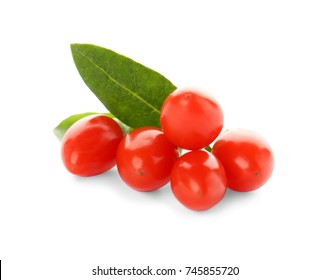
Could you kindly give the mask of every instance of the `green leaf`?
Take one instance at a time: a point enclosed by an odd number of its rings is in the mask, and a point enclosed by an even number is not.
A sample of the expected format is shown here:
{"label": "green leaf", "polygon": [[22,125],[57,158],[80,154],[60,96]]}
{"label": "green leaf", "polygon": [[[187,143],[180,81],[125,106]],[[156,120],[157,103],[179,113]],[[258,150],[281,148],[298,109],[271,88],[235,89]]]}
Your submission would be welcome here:
{"label": "green leaf", "polygon": [[127,57],[105,48],[89,44],[71,44],[71,50],[75,64],[81,76],[85,83],[111,113],[118,119],[130,127],[135,128],[145,126],[153,126],[160,127],[160,111],[163,103],[167,96],[177,88],[171,82],[160,74]]}
{"label": "green leaf", "polygon": [[114,119],[120,126],[123,131],[124,134],[126,134],[132,129],[127,126],[118,120],[114,118],[114,116],[110,113],[105,113],[89,112],[85,112],[87,113],[83,113],[72,115],[65,119],[56,126],[53,131],[57,138],[61,141],[64,135],[69,128],[77,121],[84,117],[95,114],[102,114]]}

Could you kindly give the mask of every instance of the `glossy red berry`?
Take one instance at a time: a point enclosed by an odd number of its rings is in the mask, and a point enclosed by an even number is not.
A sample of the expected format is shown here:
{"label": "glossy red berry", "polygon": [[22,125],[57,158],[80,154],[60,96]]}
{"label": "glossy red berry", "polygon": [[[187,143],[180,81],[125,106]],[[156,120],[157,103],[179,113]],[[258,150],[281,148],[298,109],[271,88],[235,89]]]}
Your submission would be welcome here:
{"label": "glossy red berry", "polygon": [[211,144],[217,137],[221,131],[223,126],[223,113],[221,107],[214,99],[200,91],[185,89],[177,89],[167,97],[161,109],[160,118],[161,126],[164,133],[169,140],[178,147],[189,150],[197,150],[205,147]]}
{"label": "glossy red berry", "polygon": [[144,192],[153,191],[163,186],[169,182],[171,170],[178,156],[177,148],[168,140],[160,129],[153,127],[142,127],[134,130],[128,133],[120,143],[117,153],[117,166],[120,176],[124,182],[135,190]]}
{"label": "glossy red berry", "polygon": [[174,195],[183,205],[190,209],[199,211],[208,209],[214,206],[223,198],[226,191],[226,174],[219,160],[213,155],[205,151],[200,150],[186,153],[177,160],[172,170],[171,181],[171,187]]}
{"label": "glossy red berry", "polygon": [[236,191],[245,192],[255,190],[259,188],[265,184],[271,176],[274,168],[274,158],[272,150],[267,141],[261,136],[255,132],[243,129],[233,129],[223,132],[215,144],[214,144],[212,152],[222,163],[225,169],[227,176],[229,188]]}
{"label": "glossy red berry", "polygon": [[117,148],[123,136],[120,126],[112,119],[104,115],[92,115],[83,118],[74,123],[67,131],[62,139],[61,150],[61,154],[63,162],[68,171],[76,175],[83,176],[93,176],[104,172],[112,168],[116,163],[115,159]]}

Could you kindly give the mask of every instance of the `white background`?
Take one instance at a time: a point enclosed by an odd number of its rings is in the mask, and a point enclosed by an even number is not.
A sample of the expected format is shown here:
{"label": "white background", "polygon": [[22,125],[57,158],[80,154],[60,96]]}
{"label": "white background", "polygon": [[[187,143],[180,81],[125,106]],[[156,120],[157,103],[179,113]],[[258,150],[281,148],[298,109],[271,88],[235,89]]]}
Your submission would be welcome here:
{"label": "white background", "polygon": [[[90,271],[97,266],[125,268],[134,267],[173,268],[185,270],[185,266],[239,266],[240,276],[225,277],[232,279],[328,279],[329,232],[328,227],[329,164],[328,101],[329,85],[329,1],[278,0],[274,1],[175,1],[171,0],[107,1],[3,1],[0,5],[0,131],[0,255],[3,279],[94,279]],[[154,193],[137,193],[123,184],[114,169],[100,176],[92,178],[76,178],[63,168],[60,156],[60,144],[51,131],[63,119],[72,114],[88,111],[104,111],[104,107],[85,86],[74,65],[69,48],[70,43],[91,43],[115,50],[163,74],[177,86],[197,86],[205,89],[215,96],[224,110],[226,128],[241,127],[254,130],[263,135],[271,144],[275,154],[276,166],[271,180],[258,191],[243,194],[231,192],[213,209],[201,213],[187,210],[175,200],[168,186]],[[185,276],[183,272],[174,277],[157,277],[163,279],[220,279],[213,276]],[[97,279],[145,279],[136,277],[107,277]]]}

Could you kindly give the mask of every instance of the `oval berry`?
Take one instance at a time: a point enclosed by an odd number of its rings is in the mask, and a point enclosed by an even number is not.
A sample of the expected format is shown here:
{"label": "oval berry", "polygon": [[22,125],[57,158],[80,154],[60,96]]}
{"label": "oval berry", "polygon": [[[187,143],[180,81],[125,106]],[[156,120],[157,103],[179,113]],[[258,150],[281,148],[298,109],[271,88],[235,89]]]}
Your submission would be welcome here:
{"label": "oval berry", "polygon": [[169,182],[171,170],[178,156],[177,148],[168,140],[160,129],[153,127],[142,127],[134,130],[127,134],[121,142],[117,152],[117,166],[119,174],[123,181],[129,186],[138,191],[146,192],[158,189]]}
{"label": "oval berry", "polygon": [[200,91],[184,89],[177,89],[167,97],[162,107],[160,115],[160,121],[162,129],[167,138],[178,147],[189,150],[197,150],[205,147],[211,144],[217,137],[221,131],[223,126],[223,113],[219,104],[214,99]]}
{"label": "oval berry", "polygon": [[103,115],[92,115],[83,118],[74,123],[66,132],[62,140],[61,147],[61,154],[64,165],[68,171],[75,175],[84,176],[93,176],[104,172],[112,168],[116,162],[115,160],[117,148],[123,136],[120,126],[112,119]]}
{"label": "oval berry", "polygon": [[223,132],[215,144],[214,144],[212,152],[222,163],[226,171],[228,182],[228,188],[237,191],[244,192],[256,190],[265,184],[271,176],[274,166],[274,158],[272,149],[266,140],[261,136],[255,132],[243,129],[234,129]]}
{"label": "oval berry", "polygon": [[186,207],[190,209],[199,211],[208,209],[214,206],[223,198],[226,191],[226,177],[224,169],[218,159],[212,154],[202,150],[197,151],[193,151],[185,154],[179,158],[172,169],[171,182],[171,186],[174,196]]}

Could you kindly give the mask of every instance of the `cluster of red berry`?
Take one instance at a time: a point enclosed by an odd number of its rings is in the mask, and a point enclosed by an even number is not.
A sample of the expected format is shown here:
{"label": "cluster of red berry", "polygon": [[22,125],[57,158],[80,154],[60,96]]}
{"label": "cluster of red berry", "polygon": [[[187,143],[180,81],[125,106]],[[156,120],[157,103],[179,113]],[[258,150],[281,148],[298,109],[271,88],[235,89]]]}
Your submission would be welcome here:
{"label": "cluster of red berry", "polygon": [[[242,129],[227,130],[221,133],[223,126],[223,113],[219,104],[211,97],[199,91],[186,89],[178,89],[169,95],[163,104],[160,114],[161,129],[154,127],[143,127],[132,130],[125,135],[116,121],[105,115],[92,115],[81,119],[72,125],[67,131],[62,140],[62,158],[65,166],[71,173],[81,176],[92,176],[105,172],[116,165],[120,176],[127,185],[138,191],[147,192],[156,190],[170,182],[171,188],[174,195],[183,205],[193,210],[206,210],[217,204],[224,196],[227,188],[243,192],[255,190],[262,186],[271,176],[274,165],[273,153],[269,145],[264,138],[254,132]],[[213,143],[213,147],[208,146]]]}

